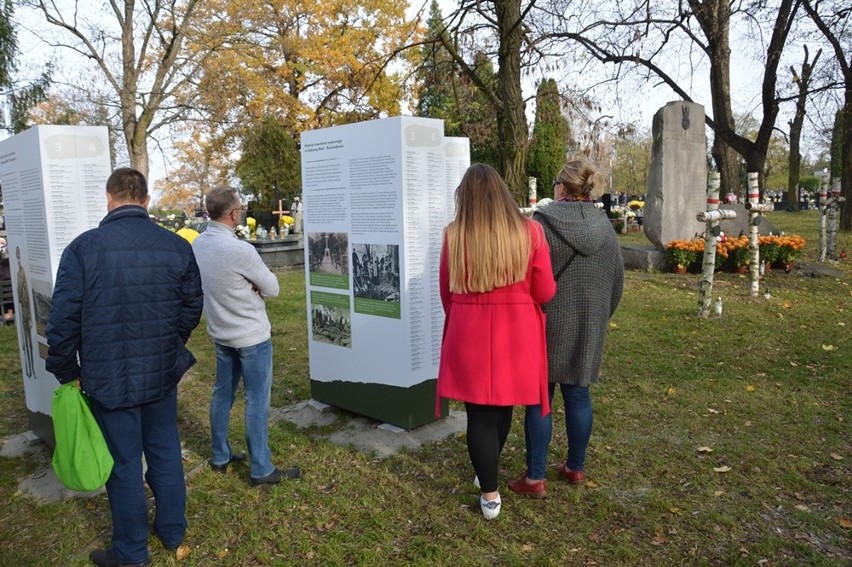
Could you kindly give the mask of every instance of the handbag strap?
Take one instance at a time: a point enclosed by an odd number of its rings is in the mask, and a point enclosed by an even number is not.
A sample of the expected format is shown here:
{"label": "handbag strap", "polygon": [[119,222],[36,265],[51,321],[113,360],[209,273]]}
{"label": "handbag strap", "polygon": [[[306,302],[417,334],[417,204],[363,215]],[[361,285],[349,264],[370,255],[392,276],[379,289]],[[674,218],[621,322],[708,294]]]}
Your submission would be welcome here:
{"label": "handbag strap", "polygon": [[559,270],[554,276],[554,280],[557,281],[563,273],[569,266],[575,258],[577,254],[575,250],[571,256]]}
{"label": "handbag strap", "polygon": [[561,237],[547,217],[541,215],[541,221],[549,226],[554,232],[568,247],[572,249],[573,253],[572,254],[554,276],[554,280],[557,281],[572,262],[576,258],[577,252],[575,248]]}

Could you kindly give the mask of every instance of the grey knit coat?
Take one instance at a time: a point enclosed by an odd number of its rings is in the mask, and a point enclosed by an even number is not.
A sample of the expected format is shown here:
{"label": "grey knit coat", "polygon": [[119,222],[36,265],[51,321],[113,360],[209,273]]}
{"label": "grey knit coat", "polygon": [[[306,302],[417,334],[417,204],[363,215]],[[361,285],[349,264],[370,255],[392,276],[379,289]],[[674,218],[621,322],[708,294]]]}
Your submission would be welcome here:
{"label": "grey knit coat", "polygon": [[557,280],[557,292],[553,299],[542,307],[547,315],[546,326],[549,382],[585,386],[598,381],[608,323],[622,296],[624,279],[623,262],[617,236],[604,211],[587,202],[556,201],[538,209],[532,217],[542,224],[550,248],[554,277],[572,256],[576,255]]}

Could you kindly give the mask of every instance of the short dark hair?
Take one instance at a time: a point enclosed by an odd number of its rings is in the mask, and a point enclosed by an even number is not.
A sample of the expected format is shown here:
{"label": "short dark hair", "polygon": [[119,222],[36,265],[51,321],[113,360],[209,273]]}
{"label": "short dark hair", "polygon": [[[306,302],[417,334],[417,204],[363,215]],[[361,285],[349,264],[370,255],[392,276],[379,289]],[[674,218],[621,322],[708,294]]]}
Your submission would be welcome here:
{"label": "short dark hair", "polygon": [[136,169],[130,168],[117,168],[110,176],[107,181],[106,188],[107,192],[116,200],[122,202],[144,203],[148,195],[147,182],[144,175]]}
{"label": "short dark hair", "polygon": [[220,185],[214,187],[207,192],[205,199],[208,213],[211,219],[216,220],[222,219],[227,215],[235,208],[240,206],[240,200],[238,190],[232,187],[224,185]]}

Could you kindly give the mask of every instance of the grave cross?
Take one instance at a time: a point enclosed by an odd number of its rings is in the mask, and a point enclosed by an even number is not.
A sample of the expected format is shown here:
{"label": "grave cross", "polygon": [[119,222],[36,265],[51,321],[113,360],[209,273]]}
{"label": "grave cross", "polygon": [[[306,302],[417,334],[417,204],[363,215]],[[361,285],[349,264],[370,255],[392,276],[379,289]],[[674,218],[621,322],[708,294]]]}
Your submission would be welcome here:
{"label": "grave cross", "polygon": [[762,214],[774,210],[774,205],[770,203],[759,203],[759,196],[758,173],[754,172],[748,172],[748,201],[744,204],[749,216],[749,247],[750,257],[749,264],[750,286],[750,296],[755,297],[759,294],[759,280],[763,270],[759,254],[759,228],[762,218]]}
{"label": "grave cross", "polygon": [[720,173],[713,171],[708,176],[707,200],[706,211],[699,212],[696,216],[697,220],[705,223],[705,247],[703,256],[702,273],[699,287],[698,316],[704,318],[709,317],[713,284],[713,277],[715,269],[716,241],[721,232],[718,221],[736,218],[736,211],[719,209],[719,201]]}
{"label": "grave cross", "polygon": [[289,215],[290,211],[283,209],[283,200],[279,200],[278,205],[278,210],[272,212],[273,215],[278,215],[278,226],[281,227],[281,221],[284,215]]}

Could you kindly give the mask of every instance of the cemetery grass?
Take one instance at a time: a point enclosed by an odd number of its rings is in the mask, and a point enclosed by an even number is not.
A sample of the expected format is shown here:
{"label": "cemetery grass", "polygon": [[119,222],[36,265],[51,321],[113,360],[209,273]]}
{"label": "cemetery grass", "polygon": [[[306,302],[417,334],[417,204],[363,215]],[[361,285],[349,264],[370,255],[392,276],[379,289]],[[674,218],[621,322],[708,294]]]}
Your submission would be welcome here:
{"label": "cemetery grass", "polygon": [[[841,262],[844,278],[816,278],[772,272],[762,282],[771,289],[772,299],[750,299],[746,276],[717,274],[713,292],[724,299],[722,318],[697,319],[697,275],[628,272],[624,297],[611,325],[600,385],[593,387],[595,426],[587,459],[587,485],[570,487],[549,468],[547,499],[529,501],[511,493],[504,483],[524,470],[523,409],[519,408],[499,468],[504,510],[496,521],[486,523],[479,512],[463,435],[380,460],[324,438],[343,423],[302,430],[283,420],[270,427],[270,444],[278,466],[301,466],[304,478],[271,487],[250,488],[247,467],[234,465],[224,476],[209,471],[207,405],[213,380],[214,354],[202,322],[190,345],[200,361],[180,385],[180,425],[188,474],[188,556],[179,562],[152,537],[149,543],[154,565],[769,565],[847,565],[852,563],[852,511],[849,380],[852,375],[852,268]],[[0,565],[85,565],[89,549],[109,544],[109,507],[105,495],[40,504],[18,490],[18,480],[36,472],[50,458],[46,455],[0,459]],[[274,325],[275,373],[271,405],[283,407],[309,399],[304,282],[301,271],[281,272],[282,295],[268,303]],[[0,371],[0,436],[20,433],[27,429],[14,327],[0,328],[0,353],[5,363]],[[816,215],[774,213],[773,225],[809,239],[803,261],[811,261],[816,247]],[[562,403],[555,402],[551,466],[566,455]],[[242,402],[234,410],[232,442],[242,450]],[[839,245],[850,251],[852,235],[841,233]]]}

